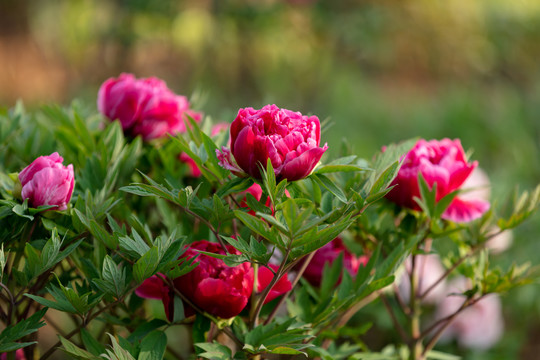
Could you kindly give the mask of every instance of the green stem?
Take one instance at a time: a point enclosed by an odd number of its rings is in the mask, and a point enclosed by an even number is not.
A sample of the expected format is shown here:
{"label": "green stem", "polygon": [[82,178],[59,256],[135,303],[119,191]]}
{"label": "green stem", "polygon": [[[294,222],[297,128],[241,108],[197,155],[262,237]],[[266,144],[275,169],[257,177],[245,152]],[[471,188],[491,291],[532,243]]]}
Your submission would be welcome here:
{"label": "green stem", "polygon": [[420,319],[421,311],[420,302],[417,296],[418,276],[415,269],[416,265],[416,255],[412,255],[411,260],[411,271],[409,275],[410,285],[410,307],[411,311],[410,320],[410,338],[409,347],[410,351],[409,356],[409,360],[423,360],[423,355],[422,342],[420,328]]}

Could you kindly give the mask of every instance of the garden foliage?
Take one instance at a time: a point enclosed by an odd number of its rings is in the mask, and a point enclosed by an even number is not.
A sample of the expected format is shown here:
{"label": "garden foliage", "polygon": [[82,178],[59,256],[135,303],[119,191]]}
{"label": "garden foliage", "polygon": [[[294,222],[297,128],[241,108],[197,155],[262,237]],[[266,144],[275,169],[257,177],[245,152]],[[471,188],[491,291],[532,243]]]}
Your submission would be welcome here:
{"label": "garden foliage", "polygon": [[[242,109],[229,130],[190,110],[186,99],[175,95],[158,79],[143,81],[126,75],[106,82],[99,95],[99,115],[94,107],[75,102],[69,107],[47,106],[28,113],[21,103],[0,113],[0,267],[0,319],[4,328],[0,335],[0,350],[9,358],[47,358],[60,348],[72,359],[146,359],[179,358],[190,354],[209,359],[252,359],[282,356],[333,359],[441,359],[454,357],[432,350],[440,338],[449,337],[462,312],[472,311],[484,301],[537,279],[535,269],[524,263],[503,269],[491,266],[489,244],[492,238],[521,224],[539,207],[539,188],[497,202],[467,198],[466,181],[479,164],[468,160],[458,140],[427,141],[415,139],[382,146],[381,152],[363,159],[344,147],[336,160],[323,155],[327,147],[341,145],[325,143],[318,118],[271,106]],[[377,350],[362,336],[377,326],[354,314],[382,302],[396,331],[396,343]],[[437,318],[427,301],[448,278],[461,281],[448,297],[458,304]],[[176,327],[185,328],[186,348],[179,353],[168,331]],[[43,326],[58,334],[58,342],[49,347],[37,346]],[[429,255],[442,261],[440,274],[429,280],[424,272]]]}

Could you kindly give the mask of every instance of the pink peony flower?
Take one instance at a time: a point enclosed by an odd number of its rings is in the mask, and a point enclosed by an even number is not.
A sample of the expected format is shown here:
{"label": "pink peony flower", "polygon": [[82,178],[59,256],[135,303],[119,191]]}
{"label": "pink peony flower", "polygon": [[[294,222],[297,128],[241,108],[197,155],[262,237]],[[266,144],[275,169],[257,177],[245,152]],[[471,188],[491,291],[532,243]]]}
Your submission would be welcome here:
{"label": "pink peony flower", "polygon": [[[448,340],[455,337],[460,345],[469,348],[484,350],[489,348],[496,344],[501,337],[503,333],[504,326],[502,314],[502,308],[500,300],[494,293],[485,297],[466,309],[454,318],[453,322],[450,325],[444,332],[441,340]],[[465,300],[464,296],[455,295],[470,289],[469,280],[462,277],[456,279],[449,285],[448,296],[439,304],[436,314],[437,319],[442,319],[452,314],[459,309]]]}
{"label": "pink peony flower", "polygon": [[[284,274],[276,283],[269,292],[267,297],[264,302],[265,304],[286,293],[292,289],[292,285],[288,278],[287,274]],[[274,277],[274,273],[268,268],[264,266],[260,266],[258,272],[258,284],[257,292],[261,293],[263,291],[269,286]],[[273,264],[268,265],[275,271],[277,271],[279,267]]]}
{"label": "pink peony flower", "polygon": [[[15,359],[18,360],[26,360],[23,349],[22,348],[15,351]],[[0,356],[0,360],[7,360],[7,353],[1,353]]]}
{"label": "pink peony flower", "polygon": [[[257,179],[261,179],[260,166],[266,167],[267,160],[270,159],[278,180],[285,179],[292,181],[301,179],[309,175],[327,149],[327,144],[320,148],[320,122],[316,116],[305,116],[301,113],[279,108],[275,105],[268,105],[259,110],[251,108],[240,109],[236,118],[231,125],[230,133],[231,137],[231,145],[230,152],[224,148],[218,155],[221,165],[237,174],[244,172]],[[238,166],[232,163],[231,152]]]}
{"label": "pink peony flower", "polygon": [[201,115],[189,109],[189,103],[186,97],[174,94],[167,86],[165,82],[154,77],[137,79],[131,74],[122,73],[118,78],[110,78],[103,83],[99,90],[97,104],[100,112],[112,120],[119,120],[124,131],[133,136],[141,135],[145,141],[166,136],[167,133],[174,134],[186,131],[186,115],[193,117],[196,121],[200,121]]}
{"label": "pink peony flower", "polygon": [[63,158],[56,152],[48,156],[40,156],[19,173],[19,179],[21,183],[22,189],[21,193],[22,199],[28,199],[29,205],[35,208],[40,206],[51,205],[56,206],[55,210],[65,210],[71,198],[74,186],[74,172],[71,164],[66,167],[62,164]]}
{"label": "pink peony flower", "polygon": [[344,245],[340,237],[336,238],[321,248],[317,250],[311,261],[303,273],[303,277],[314,286],[319,286],[321,283],[324,266],[326,263],[330,267],[342,252],[343,254],[343,268],[348,271],[350,275],[354,277],[358,271],[360,265],[365,266],[370,258],[364,255],[359,257],[349,251]]}
{"label": "pink peony flower", "polygon": [[[427,255],[416,255],[415,262],[415,273],[418,280],[417,295],[422,296],[425,292],[427,290],[439,280],[445,271],[438,256],[434,254],[429,254]],[[410,296],[410,285],[409,274],[412,269],[412,262],[410,256],[405,262],[406,273],[402,277],[398,287],[399,292],[404,299],[408,300]],[[438,303],[446,294],[446,283],[444,279],[428,293],[423,300],[426,303]]]}
{"label": "pink peony flower", "polygon": [[[468,163],[463,149],[459,140],[442,139],[444,140],[419,140],[415,146],[406,154],[403,164],[392,184],[397,186],[387,195],[388,199],[399,205],[416,210],[421,210],[414,198],[420,196],[418,181],[418,174],[421,173],[430,187],[437,183],[436,201],[438,201],[450,193],[461,188],[465,181],[477,166],[477,162]],[[456,196],[442,216],[445,219],[457,222],[467,222],[478,218],[489,209],[490,205],[487,201],[477,198],[473,199]]]}

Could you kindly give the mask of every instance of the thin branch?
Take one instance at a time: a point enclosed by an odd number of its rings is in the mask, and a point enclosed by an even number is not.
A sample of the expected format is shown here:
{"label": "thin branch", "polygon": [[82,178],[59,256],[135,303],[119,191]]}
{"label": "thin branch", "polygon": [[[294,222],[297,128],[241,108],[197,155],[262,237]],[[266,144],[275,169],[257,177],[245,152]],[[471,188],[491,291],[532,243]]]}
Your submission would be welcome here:
{"label": "thin branch", "polygon": [[250,320],[251,329],[257,325],[258,318],[264,304],[264,302],[272,288],[281,278],[285,273],[285,265],[286,263],[292,248],[292,241],[291,241],[284,257],[276,274],[272,279],[269,285],[265,288],[261,294],[258,302],[254,312],[253,311],[253,316]]}
{"label": "thin branch", "polygon": [[403,341],[403,342],[407,343],[409,342],[409,338],[405,331],[399,322],[396,315],[389,302],[385,295],[383,293],[379,293],[379,296],[387,311],[394,325]]}
{"label": "thin branch", "polygon": [[483,295],[478,298],[473,300],[469,299],[466,299],[459,309],[453,314],[449,316],[438,321],[425,331],[423,332],[427,335],[431,331],[438,325],[442,323],[443,320],[447,322],[441,326],[433,336],[424,349],[422,353],[423,358],[435,345],[444,332],[451,324],[454,319],[464,310],[470,306],[474,304],[484,297],[486,295]]}
{"label": "thin branch", "polygon": [[[291,289],[282,296],[279,301],[263,324],[267,325],[273,318],[274,318],[282,304],[284,303],[295,287],[299,281],[305,270],[311,261],[316,251],[314,251],[305,257],[305,260],[300,269],[297,273],[296,276],[291,285]],[[277,273],[274,277],[275,278],[277,277]]]}
{"label": "thin branch", "polygon": [[[105,311],[123,301],[125,296],[122,297],[113,302],[108,304],[96,312],[87,316],[84,320],[82,324],[74,329],[63,338],[70,340],[69,339],[78,333],[88,325],[90,321],[91,321]],[[40,357],[40,360],[44,360],[51,356],[57,349],[61,345],[61,341],[56,342],[49,350]],[[127,294],[134,290],[132,289],[125,293]]]}
{"label": "thin branch", "polygon": [[[169,288],[177,295],[181,298],[183,302],[184,302],[193,308],[197,312],[210,319],[215,323],[217,323],[217,319],[210,314],[206,312],[196,305],[191,301],[182,293],[176,288],[171,280],[158,273],[157,276],[163,281],[168,284]],[[226,327],[221,329],[224,333],[230,337],[241,349],[245,345],[237,338],[231,330]]]}
{"label": "thin branch", "polygon": [[411,312],[411,310],[407,304],[405,302],[399,293],[399,290],[396,284],[394,283],[392,284],[393,288],[393,293],[396,300],[400,307],[400,308],[405,315],[409,316]]}
{"label": "thin branch", "polygon": [[[367,296],[356,303],[351,307],[345,311],[343,313],[337,320],[318,331],[317,337],[325,330],[331,327],[331,328],[338,329],[346,325],[351,318],[361,309],[365,306],[373,301],[377,298],[378,294],[377,292],[373,292]],[[330,338],[326,338],[320,347],[327,349],[331,344],[334,340]]]}

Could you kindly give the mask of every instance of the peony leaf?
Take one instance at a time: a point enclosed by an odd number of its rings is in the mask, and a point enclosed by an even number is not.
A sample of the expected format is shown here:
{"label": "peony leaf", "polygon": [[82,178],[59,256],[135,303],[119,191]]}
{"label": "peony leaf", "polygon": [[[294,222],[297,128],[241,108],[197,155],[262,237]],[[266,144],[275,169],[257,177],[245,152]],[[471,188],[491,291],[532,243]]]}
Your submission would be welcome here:
{"label": "peony leaf", "polygon": [[347,203],[347,199],[343,191],[333,182],[327,177],[325,175],[319,174],[313,174],[309,176],[312,179],[317,183],[329,191],[335,196],[343,203]]}
{"label": "peony leaf", "polygon": [[167,344],[167,338],[166,334],[162,331],[155,330],[150,332],[146,337],[142,339],[141,344],[138,360],[159,360],[163,359],[165,352]]}
{"label": "peony leaf", "polygon": [[68,340],[63,337],[59,335],[59,337],[63,347],[63,348],[60,349],[70,356],[76,359],[83,359],[94,360],[101,359],[101,358],[85,350],[78,347]]}

